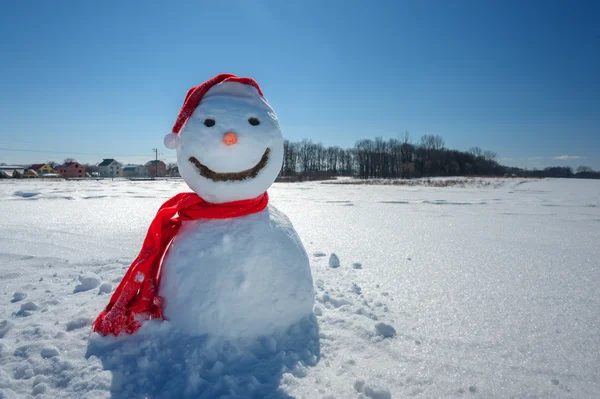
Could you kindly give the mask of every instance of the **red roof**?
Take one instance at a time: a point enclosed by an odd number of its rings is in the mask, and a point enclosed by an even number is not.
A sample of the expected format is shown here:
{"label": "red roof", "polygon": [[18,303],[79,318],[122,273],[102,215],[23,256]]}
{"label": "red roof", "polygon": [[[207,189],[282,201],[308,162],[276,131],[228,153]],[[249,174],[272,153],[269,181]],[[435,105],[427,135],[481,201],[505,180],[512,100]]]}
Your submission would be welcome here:
{"label": "red roof", "polygon": [[30,165],[32,166],[28,169],[33,169],[31,170],[37,171],[46,164],[33,164],[35,165]]}

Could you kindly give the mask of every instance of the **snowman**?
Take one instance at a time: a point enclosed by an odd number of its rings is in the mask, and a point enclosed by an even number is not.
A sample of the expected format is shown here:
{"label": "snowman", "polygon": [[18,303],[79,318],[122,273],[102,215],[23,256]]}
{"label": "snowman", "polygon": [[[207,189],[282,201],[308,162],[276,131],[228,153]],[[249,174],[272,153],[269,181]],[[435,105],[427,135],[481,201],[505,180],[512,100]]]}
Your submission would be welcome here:
{"label": "snowman", "polygon": [[166,147],[177,150],[177,162],[181,176],[194,193],[180,193],[163,204],[151,224],[139,255],[134,261],[107,305],[94,322],[93,329],[103,335],[136,332],[147,319],[166,319],[176,328],[189,335],[209,335],[227,338],[253,338],[282,332],[312,313],[314,293],[308,258],[302,243],[287,216],[268,203],[267,191],[279,173],[283,157],[283,137],[276,115],[256,82],[250,78],[240,78],[230,74],[220,74],[189,91],[172,131],[165,139]]}

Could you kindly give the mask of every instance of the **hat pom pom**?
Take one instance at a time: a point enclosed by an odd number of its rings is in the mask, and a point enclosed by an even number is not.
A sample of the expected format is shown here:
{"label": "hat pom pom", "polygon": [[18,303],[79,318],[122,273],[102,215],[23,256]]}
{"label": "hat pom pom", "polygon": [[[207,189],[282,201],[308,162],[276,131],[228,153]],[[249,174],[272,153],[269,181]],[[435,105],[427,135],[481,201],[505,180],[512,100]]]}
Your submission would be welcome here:
{"label": "hat pom pom", "polygon": [[164,139],[164,146],[170,149],[175,149],[179,148],[181,141],[179,135],[172,133],[170,133],[166,135]]}

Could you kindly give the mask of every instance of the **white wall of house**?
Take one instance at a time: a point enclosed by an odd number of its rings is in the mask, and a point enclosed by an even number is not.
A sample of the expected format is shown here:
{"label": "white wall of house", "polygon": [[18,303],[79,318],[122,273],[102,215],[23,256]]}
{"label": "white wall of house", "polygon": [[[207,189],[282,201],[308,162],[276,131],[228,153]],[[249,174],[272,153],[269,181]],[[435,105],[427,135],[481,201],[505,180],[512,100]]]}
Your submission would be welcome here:
{"label": "white wall of house", "polygon": [[98,169],[100,176],[105,177],[121,177],[122,175],[122,164],[117,161],[113,161],[108,165],[103,166],[99,166]]}

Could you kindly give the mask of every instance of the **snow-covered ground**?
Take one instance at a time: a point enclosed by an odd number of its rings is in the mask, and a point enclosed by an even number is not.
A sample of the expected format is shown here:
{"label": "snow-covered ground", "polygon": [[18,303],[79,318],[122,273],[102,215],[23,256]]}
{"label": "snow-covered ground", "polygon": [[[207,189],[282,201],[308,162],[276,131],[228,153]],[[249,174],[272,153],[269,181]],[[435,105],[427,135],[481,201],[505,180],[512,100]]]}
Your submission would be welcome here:
{"label": "snow-covered ground", "polygon": [[91,333],[90,323],[107,302],[110,294],[139,250],[147,228],[159,204],[179,191],[188,191],[183,181],[0,181],[0,398],[40,398],[233,397],[378,398],[401,397],[515,397],[600,398],[600,181],[500,179],[489,185],[474,183],[451,187],[334,185],[317,183],[275,184],[270,190],[271,202],[290,217],[310,256],[316,294],[315,319],[305,320],[283,337],[264,337],[246,348],[173,334],[167,322],[153,321],[132,337],[103,338]]}

